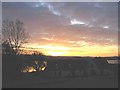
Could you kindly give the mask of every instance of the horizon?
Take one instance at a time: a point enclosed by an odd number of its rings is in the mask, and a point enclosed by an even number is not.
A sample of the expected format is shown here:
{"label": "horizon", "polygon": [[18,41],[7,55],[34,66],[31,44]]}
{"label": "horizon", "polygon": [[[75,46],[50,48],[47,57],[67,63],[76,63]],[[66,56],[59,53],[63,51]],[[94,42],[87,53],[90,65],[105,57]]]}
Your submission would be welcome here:
{"label": "horizon", "polygon": [[[114,58],[118,57],[116,58],[120,57],[120,56],[115,55],[117,56],[58,56],[46,55],[43,54],[43,56],[48,57],[77,57],[84,58],[88,57],[93,58],[111,58],[116,57]],[[17,54],[20,55],[28,55],[32,56],[34,54]],[[38,54],[37,56],[42,56]]]}

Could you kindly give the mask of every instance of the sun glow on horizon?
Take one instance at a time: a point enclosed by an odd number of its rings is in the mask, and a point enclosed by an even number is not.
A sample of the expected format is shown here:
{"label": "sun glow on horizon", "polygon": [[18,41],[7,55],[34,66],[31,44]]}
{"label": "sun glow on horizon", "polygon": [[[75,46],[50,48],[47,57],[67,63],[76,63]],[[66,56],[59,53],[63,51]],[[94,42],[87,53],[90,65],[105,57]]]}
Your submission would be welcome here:
{"label": "sun glow on horizon", "polygon": [[[118,55],[118,49],[116,45],[110,46],[103,46],[97,45],[91,46],[87,45],[82,47],[74,47],[66,45],[66,47],[63,43],[63,45],[56,45],[58,44],[54,45],[49,44],[45,45],[30,44],[25,47],[32,48],[34,49],[32,50],[38,50],[36,51],[41,52],[45,54],[45,55],[56,56],[114,56]],[[29,49],[28,52],[29,54]]]}
{"label": "sun glow on horizon", "polygon": [[61,56],[65,53],[63,52],[48,52],[47,55],[54,56]]}
{"label": "sun glow on horizon", "polygon": [[[13,42],[15,41],[15,43],[21,46],[19,52],[21,54],[31,55],[36,54],[40,55],[42,54],[48,56],[96,56],[100,57],[109,56],[118,56],[118,40],[119,42],[118,33],[118,4],[117,2],[111,3],[93,3],[89,2],[83,3],[78,3],[80,2],[74,3],[64,2],[60,3],[40,2],[32,2],[16,3],[12,2],[14,3],[3,3],[2,7],[3,13],[2,12],[3,20],[3,38],[2,43],[7,40],[13,44],[13,47],[16,46]],[[19,33],[19,30],[19,29],[13,27],[16,27],[16,19],[21,21],[19,22],[23,23]],[[13,31],[15,31],[15,33],[10,32]],[[22,37],[17,37],[20,35]],[[44,0],[40,0],[38,1],[42,1]]]}

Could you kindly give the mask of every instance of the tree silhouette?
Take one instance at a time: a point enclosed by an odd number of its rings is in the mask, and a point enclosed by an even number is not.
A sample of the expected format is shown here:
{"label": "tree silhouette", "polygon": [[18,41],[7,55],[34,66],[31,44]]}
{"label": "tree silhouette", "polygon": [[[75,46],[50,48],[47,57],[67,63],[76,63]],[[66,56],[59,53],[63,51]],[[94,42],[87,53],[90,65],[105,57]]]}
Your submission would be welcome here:
{"label": "tree silhouette", "polygon": [[[3,78],[3,82],[11,81],[16,80],[22,77],[22,74],[20,72],[22,65],[22,60],[23,58],[18,55],[15,55],[19,53],[20,49],[20,48],[24,42],[25,43],[27,40],[27,38],[28,36],[23,26],[23,23],[19,20],[13,21],[5,20],[4,22],[3,20],[2,27],[2,64]],[[3,85],[4,87],[5,82]]]}
{"label": "tree silhouette", "polygon": [[21,77],[20,68],[21,70],[22,64],[21,58],[16,55],[16,51],[13,49],[12,45],[10,45],[8,41],[6,41],[2,43],[2,70],[3,78],[3,82],[11,81],[12,80],[13,81],[16,77],[16,79]]}
{"label": "tree silhouette", "polygon": [[15,49],[16,54],[18,54],[19,50],[22,45],[22,44],[27,42],[28,35],[25,30],[23,26],[24,25],[23,22],[22,22],[19,20],[14,21],[4,20],[2,24],[3,28],[2,26],[2,33],[3,37],[2,35],[3,39],[2,37],[4,43],[6,40],[12,48],[13,46],[14,51]]}
{"label": "tree silhouette", "polygon": [[6,41],[2,43],[2,54],[10,54],[15,55],[15,51],[12,46],[13,45],[10,45],[8,41]]}
{"label": "tree silhouette", "polygon": [[33,51],[32,55],[36,56],[35,55],[37,56],[39,55],[43,56],[44,54],[41,52],[37,51]]}

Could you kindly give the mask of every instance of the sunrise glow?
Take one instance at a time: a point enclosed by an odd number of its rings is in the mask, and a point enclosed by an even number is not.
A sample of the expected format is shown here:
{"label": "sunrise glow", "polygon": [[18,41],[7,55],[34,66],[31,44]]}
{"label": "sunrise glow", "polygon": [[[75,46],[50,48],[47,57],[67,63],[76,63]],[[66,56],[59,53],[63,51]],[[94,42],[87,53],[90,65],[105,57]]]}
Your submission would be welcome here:
{"label": "sunrise glow", "polygon": [[29,2],[28,3],[10,4],[4,3],[3,8],[3,20],[6,19],[20,19],[24,24],[25,29],[30,35],[30,39],[29,37],[28,43],[24,44],[21,49],[26,52],[30,54],[32,50],[35,51],[41,52],[46,55],[55,56],[117,56],[118,54],[118,28],[117,24],[118,20],[117,16],[118,14],[117,7],[117,3],[88,3],[90,2],[84,3],[57,3],[41,2],[37,2],[33,3]]}
{"label": "sunrise glow", "polygon": [[[40,45],[34,44],[30,44],[25,47],[31,48],[29,47],[34,48],[31,50],[36,50],[41,52],[42,51],[45,55],[56,56],[81,56],[79,55],[84,56],[114,56],[118,54],[118,47],[114,45],[115,46],[110,46],[108,45],[104,46],[104,47],[99,45],[95,45],[91,46],[87,45],[84,46],[79,48],[77,47],[73,47],[68,45],[60,46],[56,44],[57,45]],[[28,48],[28,52],[29,54],[29,50]],[[25,50],[27,50],[26,48]]]}

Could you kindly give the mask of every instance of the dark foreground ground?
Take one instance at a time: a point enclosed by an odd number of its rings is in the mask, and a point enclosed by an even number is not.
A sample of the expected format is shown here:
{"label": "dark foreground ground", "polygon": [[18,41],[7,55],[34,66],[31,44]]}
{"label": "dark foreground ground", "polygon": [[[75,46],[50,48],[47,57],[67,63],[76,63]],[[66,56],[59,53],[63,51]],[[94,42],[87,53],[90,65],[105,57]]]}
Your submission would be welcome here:
{"label": "dark foreground ground", "polygon": [[[42,58],[36,58],[28,57],[26,60],[24,56],[23,58],[16,56],[12,56],[8,55],[8,56],[5,55],[3,59],[3,63],[2,64],[3,68],[2,72],[3,71],[2,75],[3,81],[2,83],[3,87],[1,88],[118,88],[118,76],[117,78],[118,73],[118,69],[116,65],[110,65],[107,63],[106,62],[107,59],[103,60],[105,58],[84,58],[76,57],[78,58],[66,57],[50,57],[46,58],[47,63],[48,63],[46,71],[46,74],[41,75],[41,73],[33,73],[26,74],[20,73],[21,68],[26,61],[30,61],[32,62],[34,59],[39,61]],[[64,76],[58,77],[55,76],[51,77],[49,71],[55,71],[53,72],[59,71],[63,71],[67,70],[71,72],[72,72],[75,70],[81,70],[85,72],[86,72],[87,69],[92,69],[93,74],[90,75],[90,76],[87,74],[76,76],[73,73],[65,77]],[[110,73],[105,74],[105,72],[100,74],[97,74],[99,70],[107,70],[105,69],[110,70]],[[28,65],[30,64],[31,66],[31,63],[28,64]],[[59,74],[58,76],[60,76]],[[97,68],[99,69],[96,69]],[[112,73],[114,74],[111,74]]]}
{"label": "dark foreground ground", "polygon": [[23,80],[22,79],[17,81],[5,82],[7,83],[3,85],[3,88],[118,88],[118,82],[117,78],[114,77],[114,78],[99,76],[92,76],[94,77],[90,76],[92,77],[83,77],[67,78],[58,78],[54,79],[50,78],[51,79],[39,78],[28,78],[27,80],[27,78]]}

